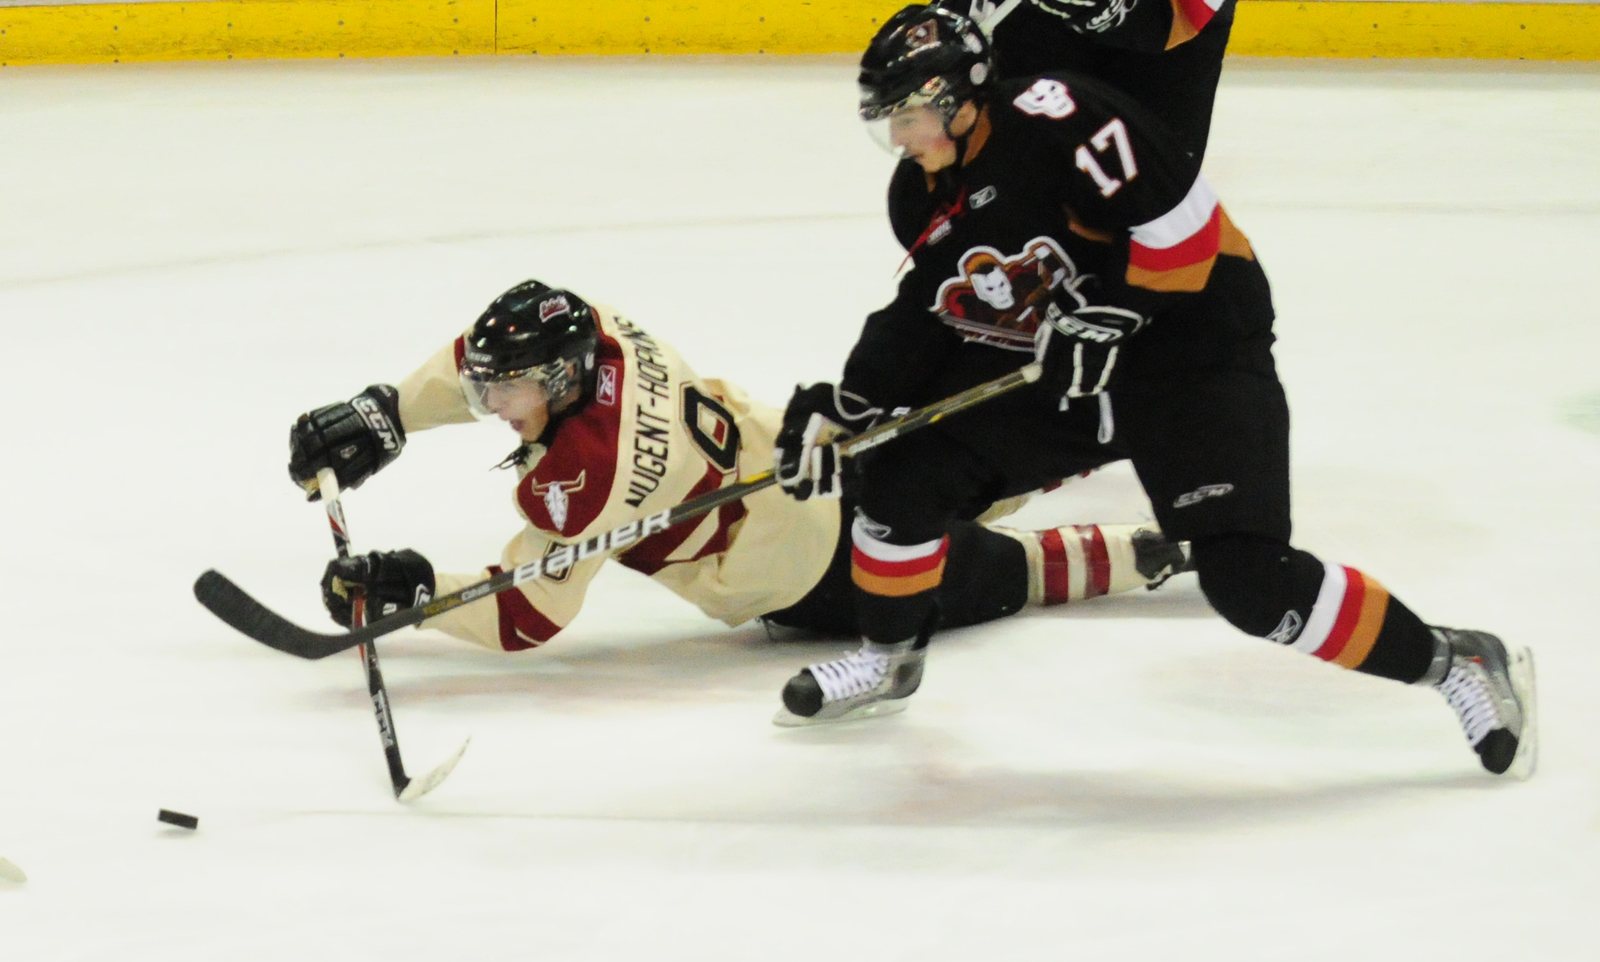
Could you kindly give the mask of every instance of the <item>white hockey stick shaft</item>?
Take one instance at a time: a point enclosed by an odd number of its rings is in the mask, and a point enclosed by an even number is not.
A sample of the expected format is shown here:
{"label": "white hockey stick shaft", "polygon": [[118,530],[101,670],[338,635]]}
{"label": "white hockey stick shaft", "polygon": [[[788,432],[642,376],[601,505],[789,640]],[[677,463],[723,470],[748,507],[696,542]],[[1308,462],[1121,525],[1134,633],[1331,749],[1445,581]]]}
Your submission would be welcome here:
{"label": "white hockey stick shaft", "polygon": [[[356,647],[363,664],[394,793],[397,799],[406,802],[419,798],[442,782],[456,766],[470,743],[470,738],[448,759],[420,779],[412,779],[406,774],[399,748],[390,702],[382,675],[375,644],[365,643]],[[349,556],[350,540],[340,498],[341,493],[335,472],[329,467],[318,472],[318,484],[338,556],[344,558]],[[352,597],[352,628],[361,628],[366,622],[365,598],[358,594]]]}
{"label": "white hockey stick shaft", "polygon": [[1005,0],[985,15],[977,18],[977,24],[986,36],[992,36],[994,30],[1004,18],[1014,11],[1024,0]]}

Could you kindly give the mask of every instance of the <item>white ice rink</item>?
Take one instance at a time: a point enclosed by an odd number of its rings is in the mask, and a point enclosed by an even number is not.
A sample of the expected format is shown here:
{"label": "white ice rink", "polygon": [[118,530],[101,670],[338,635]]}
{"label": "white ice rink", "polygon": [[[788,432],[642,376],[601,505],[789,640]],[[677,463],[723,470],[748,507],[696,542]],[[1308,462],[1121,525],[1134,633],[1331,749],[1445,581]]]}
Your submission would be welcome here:
{"label": "white ice rink", "polygon": [[[1439,696],[1339,671],[1238,634],[1208,612],[1190,575],[1162,588],[942,636],[909,712],[874,724],[786,732],[768,724],[790,671],[850,642],[769,643],[758,626],[726,630],[632,571],[609,571],[576,624],[540,651],[505,657],[410,631],[381,646],[402,749],[417,774],[475,737],[454,777],[412,809],[393,802],[355,655],[304,664],[234,635],[190,599],[191,580],[214,565],[305,626],[325,627],[315,584],[330,550],[324,519],[287,480],[285,433],[295,413],[404,375],[509,284],[533,275],[617,305],[680,347],[696,366],[781,403],[795,381],[833,377],[865,313],[890,297],[898,256],[881,207],[889,163],[856,126],[849,61],[557,61],[521,59],[11,69],[0,73],[0,283],[6,454],[0,671],[0,852],[32,877],[0,886],[0,958],[25,962],[904,960],[1555,961],[1600,959],[1593,909],[1600,892],[1600,374],[1600,70],[1523,65],[1231,63],[1221,90],[1208,171],[1272,276],[1280,315],[1278,357],[1293,409],[1297,543],[1377,576],[1428,621],[1489,628],[1535,649],[1541,681],[1542,769],[1523,785],[1484,775]],[[511,445],[502,427],[415,434],[401,461],[345,500],[357,548],[414,546],[454,571],[490,562],[516,527],[507,475],[487,470]],[[1024,521],[1130,520],[1148,510],[1126,471],[1112,469],[1030,506]],[[156,823],[161,806],[201,817],[194,834]]]}

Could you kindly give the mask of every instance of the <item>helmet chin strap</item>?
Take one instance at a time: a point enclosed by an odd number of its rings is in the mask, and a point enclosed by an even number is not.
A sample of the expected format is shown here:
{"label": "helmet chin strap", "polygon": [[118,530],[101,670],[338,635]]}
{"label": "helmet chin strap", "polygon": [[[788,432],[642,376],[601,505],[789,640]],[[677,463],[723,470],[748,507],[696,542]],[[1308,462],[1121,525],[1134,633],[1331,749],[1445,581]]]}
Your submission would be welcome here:
{"label": "helmet chin strap", "polygon": [[975,99],[963,102],[946,120],[943,126],[944,132],[956,147],[956,162],[953,166],[957,168],[963,166],[967,158],[967,152],[970,138],[978,126],[977,120],[978,116],[975,112],[973,122],[964,134],[956,135],[951,128],[961,107],[971,103],[977,112],[983,109]]}
{"label": "helmet chin strap", "polygon": [[563,387],[560,398],[551,397],[546,403],[552,425],[558,420],[582,407],[586,392],[587,379],[593,369],[593,364],[572,360],[566,362],[566,376],[563,380]]}
{"label": "helmet chin strap", "polygon": [[560,399],[552,399],[547,406],[552,422],[558,417],[564,415],[578,406],[583,394],[582,385],[570,380]]}
{"label": "helmet chin strap", "polygon": [[971,131],[967,133],[959,136],[952,134],[950,136],[957,149],[955,168],[963,166],[967,157],[967,150]]}

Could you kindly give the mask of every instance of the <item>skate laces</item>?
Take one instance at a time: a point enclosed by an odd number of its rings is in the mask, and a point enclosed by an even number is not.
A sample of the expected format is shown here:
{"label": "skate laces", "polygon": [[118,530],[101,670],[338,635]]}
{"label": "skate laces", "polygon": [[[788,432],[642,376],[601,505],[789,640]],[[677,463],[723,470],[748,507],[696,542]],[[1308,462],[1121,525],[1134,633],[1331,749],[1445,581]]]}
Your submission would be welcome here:
{"label": "skate laces", "polygon": [[1446,676],[1435,686],[1444,696],[1459,718],[1470,744],[1476,746],[1494,729],[1506,727],[1498,712],[1497,701],[1487,669],[1479,657],[1471,657],[1452,664]]}
{"label": "skate laces", "polygon": [[863,648],[842,658],[809,666],[811,672],[823,694],[826,702],[833,702],[867,693],[880,685],[888,673],[889,653],[875,652]]}

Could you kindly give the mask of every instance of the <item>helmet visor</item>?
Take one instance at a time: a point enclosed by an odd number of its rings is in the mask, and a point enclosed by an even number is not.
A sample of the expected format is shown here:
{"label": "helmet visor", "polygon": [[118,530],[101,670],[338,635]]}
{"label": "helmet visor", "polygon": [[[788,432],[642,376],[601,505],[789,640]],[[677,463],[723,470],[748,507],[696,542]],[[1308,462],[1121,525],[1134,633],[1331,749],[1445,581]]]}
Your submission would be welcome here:
{"label": "helmet visor", "polygon": [[533,411],[547,408],[551,395],[561,393],[568,378],[566,363],[561,359],[529,369],[512,372],[494,372],[466,367],[460,373],[461,388],[471,413],[479,419],[496,418],[518,422],[528,420]]}
{"label": "helmet visor", "polygon": [[929,150],[950,143],[946,127],[947,119],[942,112],[927,104],[903,104],[881,111],[862,111],[869,135],[881,147],[898,158],[919,156]]}

